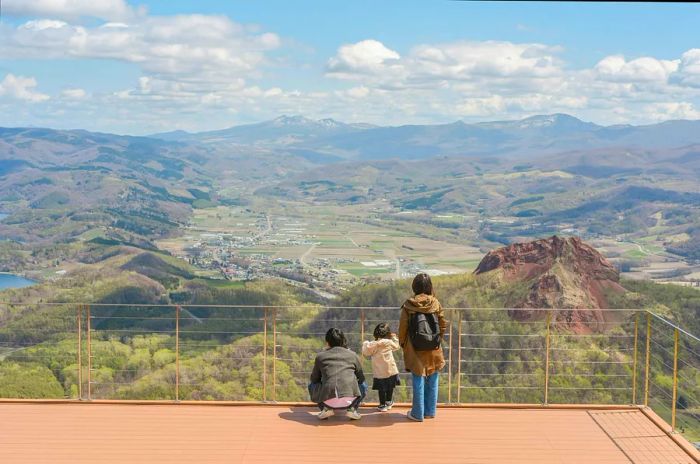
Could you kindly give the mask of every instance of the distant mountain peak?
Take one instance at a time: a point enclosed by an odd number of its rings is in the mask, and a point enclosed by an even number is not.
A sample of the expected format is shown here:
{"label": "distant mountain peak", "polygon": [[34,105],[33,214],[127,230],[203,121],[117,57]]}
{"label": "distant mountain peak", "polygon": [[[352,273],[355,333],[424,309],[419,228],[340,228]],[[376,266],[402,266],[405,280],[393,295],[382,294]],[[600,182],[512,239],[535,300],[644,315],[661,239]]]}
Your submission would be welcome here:
{"label": "distant mountain peak", "polygon": [[548,132],[555,131],[572,132],[581,131],[586,132],[598,129],[601,127],[593,123],[583,121],[571,115],[560,113],[543,115],[535,115],[523,119],[477,123],[476,126],[494,129],[523,131],[523,133],[544,131]]}
{"label": "distant mountain peak", "polygon": [[283,126],[313,126],[327,128],[337,128],[346,126],[346,124],[330,118],[315,120],[299,115],[282,115],[270,121],[273,125],[280,127]]}
{"label": "distant mountain peak", "polygon": [[270,121],[274,124],[282,126],[287,125],[306,125],[315,123],[315,121],[300,115],[292,115],[290,116],[286,115],[282,115]]}
{"label": "distant mountain peak", "polygon": [[546,127],[561,124],[588,124],[583,121],[571,115],[560,113],[554,113],[556,114],[544,115],[536,115],[520,120],[521,127]]}
{"label": "distant mountain peak", "polygon": [[181,141],[190,139],[194,134],[190,132],[183,130],[175,130],[166,132],[151,134],[146,137],[150,137],[167,141]]}
{"label": "distant mountain peak", "polygon": [[332,128],[339,127],[345,125],[345,124],[335,120],[331,118],[325,118],[317,121],[320,124],[327,127]]}

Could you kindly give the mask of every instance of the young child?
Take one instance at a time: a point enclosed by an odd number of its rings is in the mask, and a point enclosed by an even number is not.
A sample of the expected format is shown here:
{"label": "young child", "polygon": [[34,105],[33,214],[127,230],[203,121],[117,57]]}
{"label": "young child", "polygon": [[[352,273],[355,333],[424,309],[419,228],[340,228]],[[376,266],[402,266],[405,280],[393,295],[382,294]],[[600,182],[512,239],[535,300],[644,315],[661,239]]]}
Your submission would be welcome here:
{"label": "young child", "polygon": [[393,404],[393,393],[395,386],[400,384],[399,373],[392,351],[396,351],[400,348],[397,336],[392,333],[388,324],[381,323],[376,326],[373,333],[375,341],[364,341],[362,347],[362,354],[371,358],[374,379],[372,389],[378,390],[380,404],[378,410],[382,412],[390,410]]}

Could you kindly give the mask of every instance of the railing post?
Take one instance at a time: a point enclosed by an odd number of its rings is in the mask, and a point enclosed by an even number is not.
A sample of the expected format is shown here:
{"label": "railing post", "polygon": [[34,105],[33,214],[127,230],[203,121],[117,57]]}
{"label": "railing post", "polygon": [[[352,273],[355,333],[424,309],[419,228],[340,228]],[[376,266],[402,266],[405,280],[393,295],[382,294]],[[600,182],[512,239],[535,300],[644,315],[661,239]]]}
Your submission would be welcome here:
{"label": "railing post", "polygon": [[452,391],[452,357],[453,347],[452,328],[453,324],[451,319],[448,326],[448,382],[447,403],[450,404],[452,403],[451,393]]}
{"label": "railing post", "polygon": [[263,390],[262,395],[263,401],[267,401],[267,348],[267,333],[268,313],[268,309],[266,308],[264,309],[263,328],[263,371],[262,376]]}
{"label": "railing post", "polygon": [[364,308],[361,308],[360,311],[360,344],[359,342],[360,351],[365,338],[365,313]]}
{"label": "railing post", "polygon": [[632,386],[632,405],[636,404],[637,388],[637,380],[638,358],[638,331],[639,313],[635,313],[634,330],[634,336],[633,359]]}
{"label": "railing post", "polygon": [[644,402],[644,406],[648,406],[649,402],[649,395],[650,373],[651,335],[651,313],[647,312],[647,319],[646,342],[645,372]]}
{"label": "railing post", "polygon": [[180,397],[179,393],[180,375],[180,349],[179,345],[180,335],[180,306],[176,304],[175,317],[175,351],[176,357],[175,364],[176,362],[175,383],[175,401],[179,402]]}
{"label": "railing post", "polygon": [[673,375],[672,416],[672,431],[675,432],[676,428],[676,418],[678,383],[678,364],[679,342],[679,331],[676,327],[674,330],[674,356],[673,371]]}
{"label": "railing post", "polygon": [[77,354],[78,376],[78,397],[81,401],[83,397],[82,392],[82,334],[81,336],[82,328],[82,305],[77,305]]}
{"label": "railing post", "polygon": [[548,405],[549,382],[550,360],[550,351],[551,343],[550,339],[551,333],[551,311],[547,311],[546,320],[546,329],[545,352],[545,357],[544,398],[544,405]]}
{"label": "railing post", "polygon": [[272,401],[276,403],[276,388],[277,384],[276,379],[276,355],[277,341],[276,337],[277,333],[276,328],[276,321],[277,309],[275,308],[272,312],[272,338],[273,348],[272,371]]}
{"label": "railing post", "polygon": [[92,361],[91,338],[91,310],[90,305],[86,305],[86,310],[87,337],[87,353],[88,357],[87,376],[87,399],[89,402],[92,398],[91,393],[92,387],[91,389],[92,381],[91,379],[92,375]]}
{"label": "railing post", "polygon": [[458,311],[459,317],[458,315],[457,338],[457,345],[458,343],[457,352],[458,359],[457,366],[457,403],[460,404],[461,402],[461,365],[462,349],[461,345],[462,335],[462,313]]}

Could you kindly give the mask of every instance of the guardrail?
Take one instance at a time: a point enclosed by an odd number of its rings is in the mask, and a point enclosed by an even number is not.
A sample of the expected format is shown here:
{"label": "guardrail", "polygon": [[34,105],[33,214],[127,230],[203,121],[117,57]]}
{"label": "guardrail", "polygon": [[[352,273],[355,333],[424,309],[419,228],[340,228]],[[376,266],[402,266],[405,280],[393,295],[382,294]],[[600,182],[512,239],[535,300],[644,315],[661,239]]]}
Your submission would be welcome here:
{"label": "guardrail", "polygon": [[[269,402],[306,400],[306,386],[316,353],[323,348],[323,333],[333,325],[346,331],[351,349],[359,352],[362,340],[369,339],[377,322],[387,322],[397,331],[400,312],[396,307],[378,307],[179,305],[0,304],[0,373],[0,397],[67,397],[89,401],[96,399],[127,399],[187,401],[229,400]],[[495,308],[445,308],[449,324],[443,347],[447,363],[439,390],[442,404],[491,403],[647,405],[692,441],[700,441],[700,340],[659,315],[640,309],[595,310]],[[410,377],[401,373],[403,383],[396,392],[396,401],[409,401]],[[371,382],[371,364],[365,360],[366,373]],[[402,366],[400,350],[396,361]]]}

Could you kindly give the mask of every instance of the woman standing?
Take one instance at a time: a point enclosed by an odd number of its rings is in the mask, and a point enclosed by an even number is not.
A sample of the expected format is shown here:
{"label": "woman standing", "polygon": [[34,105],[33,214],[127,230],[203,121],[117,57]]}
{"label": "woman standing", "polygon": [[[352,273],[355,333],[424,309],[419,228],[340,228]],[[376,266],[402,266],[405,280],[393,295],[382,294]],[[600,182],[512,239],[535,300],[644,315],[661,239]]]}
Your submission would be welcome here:
{"label": "woman standing", "polygon": [[439,372],[445,365],[442,348],[440,343],[444,336],[447,325],[441,305],[434,295],[431,279],[426,273],[419,273],[414,279],[412,285],[414,297],[408,299],[402,306],[399,327],[399,343],[403,349],[405,369],[412,373],[413,395],[412,409],[408,412],[407,416],[410,420],[419,421],[435,417],[438,395],[438,383]]}

